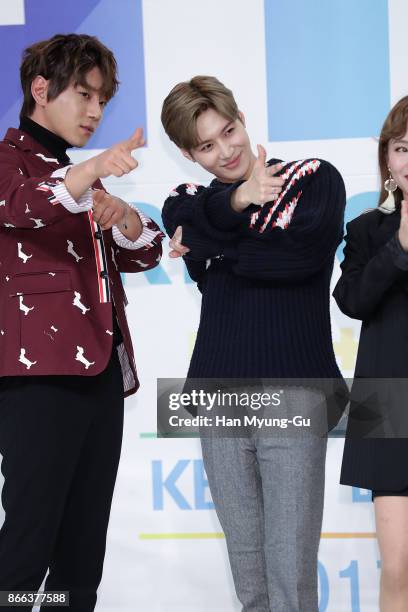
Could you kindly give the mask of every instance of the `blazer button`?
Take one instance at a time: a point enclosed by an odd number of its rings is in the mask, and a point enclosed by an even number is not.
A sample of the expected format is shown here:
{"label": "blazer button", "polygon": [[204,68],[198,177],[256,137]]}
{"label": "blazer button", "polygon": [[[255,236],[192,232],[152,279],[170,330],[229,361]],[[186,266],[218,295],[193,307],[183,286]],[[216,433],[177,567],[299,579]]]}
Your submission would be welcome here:
{"label": "blazer button", "polygon": [[94,233],[94,237],[99,240],[102,238],[102,233],[100,231],[97,231]]}
{"label": "blazer button", "polygon": [[108,278],[108,273],[106,271],[102,271],[101,273],[100,271],[100,276],[103,280],[104,279]]}

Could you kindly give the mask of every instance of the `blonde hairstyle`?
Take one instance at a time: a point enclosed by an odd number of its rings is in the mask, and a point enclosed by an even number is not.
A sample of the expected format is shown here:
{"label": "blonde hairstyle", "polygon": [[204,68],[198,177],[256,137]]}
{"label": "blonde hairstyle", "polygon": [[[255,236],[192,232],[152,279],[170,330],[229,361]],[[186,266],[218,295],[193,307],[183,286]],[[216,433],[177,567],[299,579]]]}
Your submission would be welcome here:
{"label": "blonde hairstyle", "polygon": [[[381,188],[379,204],[383,202],[387,197],[387,193],[384,187],[384,183],[389,176],[388,165],[388,146],[391,139],[396,140],[402,138],[405,134],[407,130],[408,120],[408,96],[405,96],[394,105],[384,122],[379,139],[378,153],[378,157],[381,179]],[[393,193],[397,204],[400,204],[403,196],[400,187]]]}
{"label": "blonde hairstyle", "polygon": [[165,131],[169,137],[178,147],[189,151],[199,145],[196,125],[197,119],[201,113],[209,108],[213,109],[230,121],[237,120],[239,111],[231,90],[224,86],[217,78],[210,76],[195,76],[189,81],[179,83],[173,88],[165,99],[162,107],[161,120]]}

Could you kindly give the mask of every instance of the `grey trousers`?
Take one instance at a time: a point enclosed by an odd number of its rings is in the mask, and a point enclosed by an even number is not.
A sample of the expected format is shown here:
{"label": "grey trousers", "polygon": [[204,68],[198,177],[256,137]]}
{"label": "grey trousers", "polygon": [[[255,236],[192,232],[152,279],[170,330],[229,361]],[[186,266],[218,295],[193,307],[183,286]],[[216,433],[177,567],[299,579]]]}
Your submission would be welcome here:
{"label": "grey trousers", "polygon": [[[201,438],[203,459],[217,515],[225,534],[231,568],[237,595],[243,606],[242,612],[318,612],[317,559],[323,512],[325,464],[327,437],[324,432],[317,435],[309,433],[294,438],[285,429],[274,434],[251,427],[247,437],[224,437],[218,432]],[[320,419],[326,418],[321,409],[325,400],[319,391],[308,389],[285,389],[285,409],[288,415],[316,415],[316,406],[320,404]]]}

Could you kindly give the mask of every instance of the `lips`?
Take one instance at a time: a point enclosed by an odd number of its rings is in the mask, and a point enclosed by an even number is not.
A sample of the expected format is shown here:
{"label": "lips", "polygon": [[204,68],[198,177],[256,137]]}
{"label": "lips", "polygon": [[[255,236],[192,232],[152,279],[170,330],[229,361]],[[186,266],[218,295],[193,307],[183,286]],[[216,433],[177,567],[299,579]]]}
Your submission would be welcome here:
{"label": "lips", "polygon": [[226,163],[223,167],[228,169],[232,169],[236,168],[239,165],[241,154],[240,152],[238,155],[227,164]]}
{"label": "lips", "polygon": [[92,126],[87,126],[81,125],[80,127],[85,130],[90,134],[92,134],[94,132],[94,128],[90,127]]}

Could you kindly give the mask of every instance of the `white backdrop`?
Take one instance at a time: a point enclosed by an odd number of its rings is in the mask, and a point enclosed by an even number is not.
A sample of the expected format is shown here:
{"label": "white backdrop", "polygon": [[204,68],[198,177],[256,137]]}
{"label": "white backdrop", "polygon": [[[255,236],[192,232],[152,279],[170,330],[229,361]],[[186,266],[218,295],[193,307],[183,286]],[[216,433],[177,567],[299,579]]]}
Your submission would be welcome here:
{"label": "white backdrop", "polygon": [[[186,283],[182,262],[169,260],[165,255],[161,263],[162,283],[143,274],[124,278],[129,301],[128,314],[142,387],[137,395],[127,400],[124,442],[110,524],[104,575],[97,609],[102,611],[186,612],[239,610],[232,585],[225,547],[203,473],[199,446],[196,440],[155,440],[156,378],[185,376],[199,316],[200,296],[194,285]],[[265,2],[261,0],[142,0],[147,146],[136,155],[141,167],[125,178],[106,180],[105,185],[113,193],[125,199],[160,208],[170,189],[182,182],[207,183],[209,175],[183,158],[165,136],[160,123],[161,104],[173,84],[197,74],[214,74],[233,90],[244,114],[253,145],[263,143],[270,155],[287,160],[315,156],[330,160],[339,169],[345,180],[348,198],[377,191],[376,140],[380,125],[369,136],[302,140],[269,141],[268,114],[267,50],[265,40]],[[320,612],[372,612],[378,609],[378,551],[374,533],[373,510],[368,493],[338,485],[343,440],[331,439],[328,446],[326,499],[320,555]],[[389,105],[408,92],[405,43],[408,6],[405,0],[388,0]],[[353,373],[360,324],[342,315],[332,302],[333,337],[339,364],[347,377]],[[0,4],[0,25],[24,23],[24,2],[5,0]],[[291,67],[283,66],[269,86],[285,87]],[[110,24],[119,37],[121,30],[122,7],[130,2],[117,0],[117,22]],[[77,162],[97,152],[93,150],[75,152],[71,157]],[[270,30],[286,28],[290,39],[291,23],[278,23]],[[354,93],[352,85],[343,95],[352,106]],[[355,7],[366,0],[350,2],[350,21]],[[335,263],[333,285],[339,276],[339,260]],[[384,3],[380,0],[369,4],[373,12]],[[130,121],[127,133],[137,127]],[[379,78],[378,88],[385,86]],[[299,113],[303,112],[299,98]]]}

